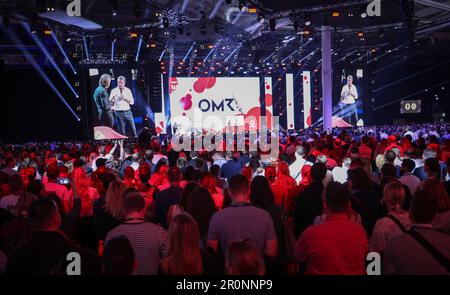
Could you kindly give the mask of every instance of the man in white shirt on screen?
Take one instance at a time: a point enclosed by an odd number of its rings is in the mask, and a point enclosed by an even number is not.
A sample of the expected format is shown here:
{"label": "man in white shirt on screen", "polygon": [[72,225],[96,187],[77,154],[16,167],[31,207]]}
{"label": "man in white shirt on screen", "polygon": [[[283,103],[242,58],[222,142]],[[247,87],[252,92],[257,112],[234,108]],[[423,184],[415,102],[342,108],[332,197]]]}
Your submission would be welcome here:
{"label": "man in white shirt on screen", "polygon": [[[117,80],[117,87],[111,90],[110,99],[113,105],[112,109],[113,108],[116,120],[118,124],[119,133],[123,135],[129,135],[132,137],[137,137],[137,135],[133,115],[130,106],[134,104],[134,98],[132,93],[130,89],[125,86],[126,80],[124,76],[119,76]],[[130,130],[130,132],[127,131]]]}
{"label": "man in white shirt on screen", "polygon": [[355,115],[356,119],[355,125],[358,120],[358,115],[356,105],[356,101],[358,98],[358,92],[356,87],[353,83],[353,76],[349,75],[347,78],[347,84],[344,85],[341,92],[341,100],[339,104],[340,108],[343,113],[342,117],[347,119],[348,123],[352,125],[352,116]]}

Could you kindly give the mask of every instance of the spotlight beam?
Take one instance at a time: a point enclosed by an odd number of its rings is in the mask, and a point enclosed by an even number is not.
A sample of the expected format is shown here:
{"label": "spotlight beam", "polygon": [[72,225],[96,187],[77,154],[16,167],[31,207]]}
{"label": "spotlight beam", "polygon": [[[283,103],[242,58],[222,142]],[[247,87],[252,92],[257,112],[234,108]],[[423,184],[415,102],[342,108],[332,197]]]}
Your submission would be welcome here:
{"label": "spotlight beam", "polygon": [[137,49],[136,58],[135,56],[135,61],[138,62],[141,49],[143,41],[143,37],[141,34],[139,41]]}
{"label": "spotlight beam", "polygon": [[[25,30],[32,38],[42,51],[53,66],[57,72],[73,93],[77,99],[79,96],[76,92],[75,90],[62,72],[61,70],[51,55],[42,43],[35,34],[33,34],[27,30],[25,23],[22,23],[22,25],[25,29]],[[52,34],[54,34],[53,31]]]}
{"label": "spotlight beam", "polygon": [[204,60],[204,62],[206,62],[210,55],[214,52],[216,48],[214,46],[207,55]]}
{"label": "spotlight beam", "polygon": [[74,74],[78,74],[77,73],[74,67],[64,50],[60,43],[56,37],[55,34],[51,34],[52,37],[55,42],[63,55],[71,68],[73,70]]}
{"label": "spotlight beam", "polygon": [[115,43],[114,39],[113,41],[112,39],[111,50],[111,61],[114,61]]}
{"label": "spotlight beam", "polygon": [[86,58],[89,62],[89,54],[87,45],[86,36],[83,36],[83,41],[85,53],[86,54]]}
{"label": "spotlight beam", "polygon": [[187,59],[189,55],[192,51],[196,43],[197,42],[193,42],[193,43],[183,59],[183,62],[187,60],[185,59]]}
{"label": "spotlight beam", "polygon": [[75,112],[70,106],[62,95],[44,71],[40,67],[37,62],[34,58],[32,54],[27,50],[25,45],[12,33],[8,30],[5,30],[1,27],[0,27],[3,32],[8,35],[11,40],[17,44],[20,51],[24,54],[25,58],[29,61],[32,66],[44,80],[50,88],[51,88],[61,101],[68,109],[79,122],[81,120]]}
{"label": "spotlight beam", "polygon": [[215,5],[215,6],[211,12],[208,18],[211,19],[214,17],[222,6],[222,4],[226,1],[224,0],[219,0]]}

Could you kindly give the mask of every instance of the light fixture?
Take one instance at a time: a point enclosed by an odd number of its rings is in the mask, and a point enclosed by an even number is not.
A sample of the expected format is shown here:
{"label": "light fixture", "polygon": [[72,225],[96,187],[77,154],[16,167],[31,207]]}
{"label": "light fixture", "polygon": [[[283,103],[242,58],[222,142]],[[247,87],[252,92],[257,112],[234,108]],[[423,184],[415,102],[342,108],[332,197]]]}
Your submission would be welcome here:
{"label": "light fixture", "polygon": [[246,3],[245,0],[239,0],[239,6],[238,4],[239,9],[241,12],[245,12],[247,9]]}
{"label": "light fixture", "polygon": [[258,16],[258,20],[260,24],[263,24],[265,20],[265,17],[263,13],[259,13]]}

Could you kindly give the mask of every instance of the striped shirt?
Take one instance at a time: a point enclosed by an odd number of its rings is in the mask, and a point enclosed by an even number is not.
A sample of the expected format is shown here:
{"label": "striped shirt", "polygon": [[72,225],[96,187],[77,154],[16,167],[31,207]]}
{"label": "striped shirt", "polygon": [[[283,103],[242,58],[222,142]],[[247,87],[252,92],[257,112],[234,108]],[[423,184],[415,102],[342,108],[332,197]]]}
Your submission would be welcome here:
{"label": "striped shirt", "polygon": [[127,237],[135,253],[135,258],[137,266],[133,271],[133,275],[156,275],[158,271],[159,262],[166,255],[168,237],[166,231],[161,227],[148,222],[142,222],[140,223],[125,223],[116,227],[107,234],[105,245],[113,238],[122,236]]}

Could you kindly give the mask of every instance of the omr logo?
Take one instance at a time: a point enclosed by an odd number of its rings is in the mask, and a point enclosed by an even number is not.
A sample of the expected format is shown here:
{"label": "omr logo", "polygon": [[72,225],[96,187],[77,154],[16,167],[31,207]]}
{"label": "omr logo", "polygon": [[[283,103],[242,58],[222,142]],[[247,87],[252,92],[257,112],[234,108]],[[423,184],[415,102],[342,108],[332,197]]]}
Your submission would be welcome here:
{"label": "omr logo", "polygon": [[72,17],[76,16],[80,17],[81,15],[81,0],[73,0],[72,2],[67,5],[66,12],[68,16]]}
{"label": "omr logo", "polygon": [[375,0],[368,4],[367,9],[367,14],[369,17],[380,16],[381,16],[381,0]]}

